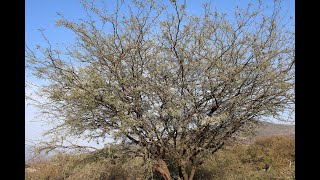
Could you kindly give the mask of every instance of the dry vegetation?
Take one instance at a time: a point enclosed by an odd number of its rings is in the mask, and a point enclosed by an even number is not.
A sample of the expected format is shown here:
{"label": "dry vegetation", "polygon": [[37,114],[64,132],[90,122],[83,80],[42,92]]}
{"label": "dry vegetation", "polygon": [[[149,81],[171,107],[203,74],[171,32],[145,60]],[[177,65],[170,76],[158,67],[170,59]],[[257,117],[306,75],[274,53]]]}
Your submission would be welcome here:
{"label": "dry vegetation", "polygon": [[[84,17],[78,20],[73,20],[61,14],[56,22],[57,26],[73,33],[75,40],[69,43],[54,42],[40,29],[44,42],[34,47],[26,45],[25,57],[28,76],[32,77],[28,83],[34,91],[28,98],[38,111],[37,121],[48,123],[52,128],[44,133],[46,140],[38,143],[38,150],[48,152],[57,149],[84,149],[89,147],[79,146],[71,140],[84,138],[94,142],[111,136],[115,142],[136,145],[135,151],[131,151],[134,157],[148,157],[154,169],[167,180],[178,175],[182,180],[192,180],[199,167],[237,133],[251,131],[260,120],[266,120],[272,117],[283,120],[283,113],[294,114],[295,96],[294,92],[295,84],[295,37],[292,25],[293,21],[282,13],[284,5],[278,0],[245,4],[235,7],[226,13],[217,9],[215,3],[205,2],[197,14],[193,14],[187,7],[186,1],[178,0],[165,1],[149,0],[113,1],[114,5],[109,1],[82,0]],[[134,172],[125,164],[112,164],[109,160],[97,161],[93,164],[77,165],[80,163],[67,161],[62,169],[52,168],[54,172],[63,175],[52,179],[109,179],[118,179],[141,178],[133,174],[146,174],[145,168],[134,168]],[[251,159],[231,159],[227,157],[217,163],[217,170],[202,166],[203,169],[218,175],[222,166],[224,171],[239,162],[248,163],[255,173],[260,156],[251,163]],[[254,152],[260,152],[259,145]],[[249,177],[259,175],[243,174]],[[251,153],[250,149],[244,153]],[[101,168],[98,172],[91,172]]]}
{"label": "dry vegetation", "polygon": [[[227,146],[216,153],[209,158],[200,166],[193,179],[225,179],[229,180],[238,179],[294,179],[295,165],[295,147],[294,138],[286,136],[273,136],[271,137],[257,139],[253,144],[247,145],[239,144]],[[57,155],[49,161],[36,162],[28,165],[26,169],[26,180],[49,179],[56,180],[61,179],[76,180],[107,180],[112,179],[116,180],[121,179],[129,180],[134,179],[162,179],[156,172],[147,175],[148,169],[145,168],[143,159],[135,158],[103,158],[93,159],[87,155],[70,156],[62,155]],[[171,169],[172,173],[176,170]],[[175,166],[170,167],[170,162],[168,162],[170,168]]]}

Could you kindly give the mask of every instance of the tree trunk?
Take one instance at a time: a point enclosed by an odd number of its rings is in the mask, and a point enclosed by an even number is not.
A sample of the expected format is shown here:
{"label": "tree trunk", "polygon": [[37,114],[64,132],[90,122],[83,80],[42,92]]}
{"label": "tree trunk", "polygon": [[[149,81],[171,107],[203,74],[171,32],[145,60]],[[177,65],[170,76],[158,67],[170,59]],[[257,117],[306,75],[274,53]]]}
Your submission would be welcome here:
{"label": "tree trunk", "polygon": [[166,162],[161,159],[159,159],[154,165],[155,170],[159,172],[165,180],[171,180],[171,176],[168,168]]}
{"label": "tree trunk", "polygon": [[179,164],[179,176],[184,180],[188,180],[188,175],[185,169],[185,168],[186,167],[181,164]]}
{"label": "tree trunk", "polygon": [[193,180],[194,175],[196,171],[196,167],[193,165],[190,173],[189,180]]}

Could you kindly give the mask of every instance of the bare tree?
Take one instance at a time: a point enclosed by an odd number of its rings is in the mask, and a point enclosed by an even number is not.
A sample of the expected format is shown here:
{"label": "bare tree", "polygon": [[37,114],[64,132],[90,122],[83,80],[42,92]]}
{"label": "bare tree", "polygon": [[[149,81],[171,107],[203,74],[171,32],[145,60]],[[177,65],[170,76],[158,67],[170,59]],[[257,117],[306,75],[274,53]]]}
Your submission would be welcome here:
{"label": "bare tree", "polygon": [[[72,46],[67,46],[62,49],[54,48],[46,37],[47,47],[37,46],[38,50],[26,49],[27,68],[37,77],[48,81],[38,92],[47,102],[37,104],[45,117],[58,124],[47,134],[59,134],[62,139],[52,139],[56,143],[67,137],[84,135],[92,140],[111,135],[118,141],[133,143],[140,149],[135,153],[152,157],[154,168],[166,179],[172,178],[165,159],[171,157],[179,170],[179,177],[185,180],[193,179],[196,169],[207,156],[219,150],[232,135],[242,129],[247,130],[251,128],[248,124],[256,123],[261,118],[278,115],[294,104],[294,35],[287,26],[286,20],[280,16],[280,1],[274,1],[272,11],[269,16],[260,2],[254,5],[250,4],[244,9],[238,8],[230,15],[212,10],[210,4],[204,4],[202,16],[187,15],[185,3],[181,5],[176,1],[163,2],[151,0],[133,0],[129,2],[117,1],[112,12],[93,2],[81,1],[88,17],[77,22],[69,21],[62,16],[57,25],[71,30],[77,38]],[[48,142],[46,148],[62,147]],[[78,148],[75,144],[71,148]]]}

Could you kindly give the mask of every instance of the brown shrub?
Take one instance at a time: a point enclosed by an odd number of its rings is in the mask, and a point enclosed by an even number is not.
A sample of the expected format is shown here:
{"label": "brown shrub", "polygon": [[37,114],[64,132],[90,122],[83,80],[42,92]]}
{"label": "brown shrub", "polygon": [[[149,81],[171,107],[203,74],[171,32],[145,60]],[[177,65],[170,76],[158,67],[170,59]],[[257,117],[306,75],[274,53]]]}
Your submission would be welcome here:
{"label": "brown shrub", "polygon": [[[295,167],[295,147],[294,138],[279,136],[258,139],[255,143],[248,145],[237,144],[232,146],[228,146],[219,151],[206,160],[204,164],[197,170],[194,179],[203,180],[217,179],[232,180],[245,179],[249,180],[262,179],[294,179]],[[119,159],[104,158],[92,159],[86,155],[71,156],[69,155],[57,155],[49,161],[41,161],[31,164],[26,167],[26,180],[58,180],[62,179],[75,180],[128,180],[145,179],[147,171],[143,165],[143,159],[139,158]],[[154,179],[162,179],[155,173],[153,176]],[[169,166],[173,174],[176,170]]]}
{"label": "brown shrub", "polygon": [[266,138],[261,138],[251,145],[236,145],[229,147],[227,147],[219,151],[210,158],[200,167],[195,176],[195,179],[226,179],[230,180],[241,179],[294,179],[295,165],[295,144],[293,138],[281,136],[273,136]]}
{"label": "brown shrub", "polygon": [[32,172],[26,170],[25,174],[26,180],[58,180],[62,179],[75,180],[109,180],[113,179],[118,180],[122,179],[127,180],[141,179],[141,167],[142,161],[138,158],[129,160],[128,162],[115,163],[113,159],[107,158],[103,159],[99,159],[95,162],[90,161],[86,161],[86,156],[74,156],[66,155],[64,156],[60,155],[55,157],[48,161],[37,162],[32,164],[31,163],[31,167],[37,171]]}

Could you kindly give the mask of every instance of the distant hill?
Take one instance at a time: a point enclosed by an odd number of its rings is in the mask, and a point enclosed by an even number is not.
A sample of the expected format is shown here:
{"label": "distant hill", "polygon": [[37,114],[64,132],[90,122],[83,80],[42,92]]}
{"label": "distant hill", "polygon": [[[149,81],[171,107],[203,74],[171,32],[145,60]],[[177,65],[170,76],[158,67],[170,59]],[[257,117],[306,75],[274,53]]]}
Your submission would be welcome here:
{"label": "distant hill", "polygon": [[27,161],[31,159],[32,157],[32,147],[29,145],[25,144],[25,161]]}
{"label": "distant hill", "polygon": [[267,122],[263,122],[257,129],[253,131],[253,134],[249,135],[239,135],[238,140],[241,143],[246,144],[250,144],[256,140],[257,139],[265,137],[276,136],[286,136],[290,137],[295,138],[295,125],[280,124],[276,124]]}
{"label": "distant hill", "polygon": [[52,152],[49,152],[49,154],[45,154],[43,153],[40,155],[36,155],[34,152],[34,147],[30,145],[26,144],[25,145],[25,161],[26,163],[31,161],[33,160],[37,160],[46,159],[56,154]]}
{"label": "distant hill", "polygon": [[256,136],[261,137],[276,135],[281,135],[290,136],[294,137],[295,135],[295,125],[277,124],[272,123],[264,122],[261,127],[259,127],[256,131]]}

